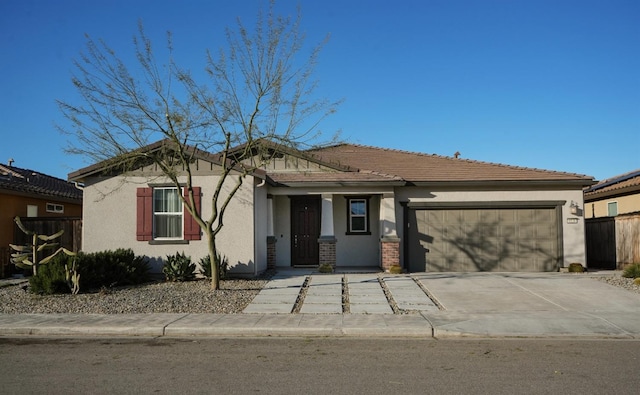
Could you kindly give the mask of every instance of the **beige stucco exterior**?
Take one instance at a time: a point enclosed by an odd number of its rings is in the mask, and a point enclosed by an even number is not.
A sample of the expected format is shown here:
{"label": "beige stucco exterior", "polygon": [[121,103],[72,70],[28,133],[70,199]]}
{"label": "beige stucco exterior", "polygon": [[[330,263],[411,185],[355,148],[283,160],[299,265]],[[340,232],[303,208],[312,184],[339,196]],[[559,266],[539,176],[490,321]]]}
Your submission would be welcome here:
{"label": "beige stucco exterior", "polygon": [[[191,257],[194,262],[209,254],[206,236],[199,240],[162,244],[153,244],[147,241],[136,241],[136,189],[152,185],[168,184],[168,180],[161,177],[130,176],[120,177],[95,177],[85,181],[84,200],[83,248],[86,253],[121,248],[131,248],[136,254],[150,257],[154,271],[160,271],[163,259],[168,255],[183,252]],[[230,266],[235,273],[253,275],[264,269],[256,266],[256,255],[262,261],[260,249],[254,250],[256,229],[264,226],[256,224],[254,216],[254,198],[260,195],[259,188],[255,188],[252,177],[248,178],[231,202],[224,216],[224,226],[217,239],[217,244],[222,255],[228,258]],[[211,202],[218,176],[212,175],[198,175],[193,178],[193,186],[200,186],[202,194],[202,214],[206,219],[212,214]],[[225,185],[227,190],[231,187],[234,180],[230,179]]]}
{"label": "beige stucco exterior", "polygon": [[608,211],[608,203],[617,202],[617,209],[618,215],[627,214],[640,211],[640,193],[633,194],[622,196],[617,196],[605,198],[598,200],[585,203],[585,218],[589,219],[592,218],[600,218],[609,216]]}

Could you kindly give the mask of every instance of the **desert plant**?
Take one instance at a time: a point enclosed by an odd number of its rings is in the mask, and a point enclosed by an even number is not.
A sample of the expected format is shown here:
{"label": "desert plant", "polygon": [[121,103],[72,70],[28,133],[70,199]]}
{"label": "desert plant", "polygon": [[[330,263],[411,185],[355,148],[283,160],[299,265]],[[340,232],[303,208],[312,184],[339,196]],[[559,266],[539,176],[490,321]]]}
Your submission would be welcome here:
{"label": "desert plant", "polygon": [[11,255],[11,262],[21,269],[31,269],[34,276],[37,275],[39,266],[47,263],[61,252],[67,255],[72,256],[76,254],[62,247],[61,247],[51,254],[40,260],[39,253],[56,247],[59,243],[52,241],[63,235],[64,229],[52,235],[41,235],[33,231],[26,229],[17,215],[14,219],[14,221],[22,232],[32,237],[31,243],[24,245],[16,245],[10,244],[10,247],[17,252]]}
{"label": "desert plant", "polygon": [[634,285],[639,286],[640,286],[640,277],[636,278],[634,280]]}
{"label": "desert plant", "polygon": [[327,263],[323,264],[318,267],[318,271],[321,273],[333,273],[334,269],[332,265],[330,264],[325,264]]}
{"label": "desert plant", "polygon": [[67,285],[71,291],[71,293],[75,295],[79,293],[80,289],[80,274],[77,269],[77,261],[74,257],[71,267],[67,264],[65,264],[65,278]]}
{"label": "desert plant", "polygon": [[169,255],[168,254],[163,266],[163,272],[165,275],[167,281],[186,281],[193,280],[195,277],[196,265],[191,261],[191,257],[187,256],[183,253],[177,253],[174,255]]}
{"label": "desert plant", "polygon": [[67,284],[65,268],[67,257],[68,256],[64,255],[52,260],[47,264],[41,266],[37,274],[29,278],[29,291],[36,294],[52,294],[69,293],[70,290]]}
{"label": "desert plant", "polygon": [[640,263],[636,263],[629,265],[623,270],[622,277],[628,278],[632,278],[637,279],[635,278],[640,278]]}
{"label": "desert plant", "polygon": [[399,274],[403,272],[403,270],[401,266],[399,265],[393,265],[389,267],[389,273],[394,274]]}
{"label": "desert plant", "polygon": [[571,263],[568,268],[568,272],[579,273],[585,272],[584,271],[584,267],[579,263]]}
{"label": "desert plant", "polygon": [[[199,262],[200,266],[200,272],[205,278],[211,279],[212,273],[212,269],[210,261],[210,257],[208,255],[202,258],[201,258]],[[221,256],[220,252],[216,252],[217,262],[218,260],[219,269],[218,267],[220,279],[226,279],[228,268],[228,258],[225,256]]]}

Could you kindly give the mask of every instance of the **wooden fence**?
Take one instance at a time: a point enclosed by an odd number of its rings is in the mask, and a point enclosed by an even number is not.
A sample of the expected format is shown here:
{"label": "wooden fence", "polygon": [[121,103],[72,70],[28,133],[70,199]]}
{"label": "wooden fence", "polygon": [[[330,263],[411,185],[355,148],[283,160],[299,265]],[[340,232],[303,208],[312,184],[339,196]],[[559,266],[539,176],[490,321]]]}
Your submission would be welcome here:
{"label": "wooden fence", "polygon": [[[75,252],[80,251],[82,246],[82,219],[79,217],[66,217],[62,218],[58,217],[40,217],[32,218],[22,217],[21,221],[25,228],[42,235],[51,235],[57,233],[62,229],[65,231],[61,237],[55,240],[61,246]],[[0,278],[7,277],[16,272],[16,268],[10,262],[10,255],[13,251],[9,248],[4,246],[0,248]],[[14,229],[13,244],[24,245],[32,242],[31,237],[26,235],[15,224]]]}
{"label": "wooden fence", "polygon": [[586,240],[587,266],[591,268],[608,269],[622,269],[625,264],[634,263],[640,263],[640,213],[633,214],[612,217],[588,219],[585,221],[586,227]]}

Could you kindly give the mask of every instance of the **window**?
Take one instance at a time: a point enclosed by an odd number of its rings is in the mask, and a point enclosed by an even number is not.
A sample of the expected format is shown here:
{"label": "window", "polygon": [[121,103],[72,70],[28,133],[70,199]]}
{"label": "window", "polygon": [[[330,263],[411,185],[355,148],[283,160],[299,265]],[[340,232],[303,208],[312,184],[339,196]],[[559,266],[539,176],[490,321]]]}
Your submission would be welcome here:
{"label": "window", "polygon": [[46,211],[52,213],[64,213],[64,206],[60,204],[48,203],[46,205]]}
{"label": "window", "polygon": [[37,217],[38,215],[38,206],[36,205],[27,205],[27,217]]}
{"label": "window", "polygon": [[369,208],[369,198],[357,197],[359,198],[348,198],[348,202],[347,206],[348,214],[347,234],[370,234],[369,229],[369,220],[368,216]]}
{"label": "window", "polygon": [[617,216],[618,214],[617,202],[609,202],[607,205],[608,212],[608,216],[614,217],[612,216]]}
{"label": "window", "polygon": [[182,239],[183,211],[182,202],[177,188],[173,187],[165,187],[163,188],[154,188],[153,193],[153,233],[154,239]]}
{"label": "window", "polygon": [[[189,213],[178,193],[184,193],[186,198],[189,192],[184,188],[178,188],[170,186],[157,186],[159,187],[137,188],[137,205],[136,232],[137,240],[141,241],[175,242],[179,240],[201,240],[201,230],[199,226]],[[201,187],[193,187],[195,210],[200,211],[201,193]]]}

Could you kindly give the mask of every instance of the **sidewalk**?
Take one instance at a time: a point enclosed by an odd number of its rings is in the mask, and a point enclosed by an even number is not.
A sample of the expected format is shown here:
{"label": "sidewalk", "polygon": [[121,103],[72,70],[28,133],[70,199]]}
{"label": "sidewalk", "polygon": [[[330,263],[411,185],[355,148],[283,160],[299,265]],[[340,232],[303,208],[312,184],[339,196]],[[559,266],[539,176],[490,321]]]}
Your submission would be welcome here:
{"label": "sidewalk", "polygon": [[[464,337],[499,337],[640,339],[640,294],[632,292],[591,279],[586,275],[554,273],[421,273],[410,275],[383,275],[380,282],[377,274],[322,275],[306,273],[275,276],[247,308],[243,314],[138,314],[128,315],[0,314],[0,336],[160,336],[177,337],[200,336],[351,336],[437,338]],[[291,312],[306,280],[306,294],[299,313]],[[384,292],[383,284],[395,304],[408,313],[395,315]],[[344,311],[343,299],[338,292],[344,280],[348,291],[348,311]],[[441,306],[443,311],[430,299],[425,290]]]}

